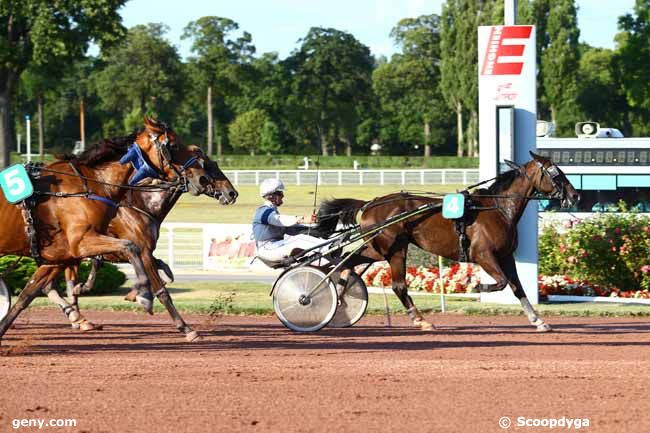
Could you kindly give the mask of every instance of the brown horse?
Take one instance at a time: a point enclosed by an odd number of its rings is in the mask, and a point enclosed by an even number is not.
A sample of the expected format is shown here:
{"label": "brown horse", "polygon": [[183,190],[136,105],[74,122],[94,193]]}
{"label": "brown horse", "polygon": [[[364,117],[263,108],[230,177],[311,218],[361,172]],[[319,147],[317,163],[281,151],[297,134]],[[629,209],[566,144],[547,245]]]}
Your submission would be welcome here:
{"label": "brown horse", "polygon": [[[32,173],[35,195],[26,201],[23,208],[8,203],[3,195],[0,201],[0,213],[3,217],[3,223],[0,227],[0,254],[33,255],[40,265],[5,318],[0,323],[0,339],[21,311],[29,305],[39,291],[48,285],[66,266],[76,264],[82,259],[106,254],[117,253],[127,256],[137,274],[135,288],[138,293],[138,300],[149,312],[152,305],[152,296],[147,283],[157,292],[163,285],[155,270],[146,269],[141,258],[139,249],[132,241],[115,238],[106,234],[110,220],[115,216],[117,206],[131,186],[127,185],[129,179],[134,180],[144,172],[170,182],[184,183],[193,195],[206,191],[207,173],[196,161],[196,150],[181,145],[174,132],[165,125],[145,117],[145,127],[141,132],[115,140],[107,140],[69,161],[59,161],[38,169],[38,173]],[[121,159],[125,154],[136,155],[129,163]]]}
{"label": "brown horse", "polygon": [[[132,240],[140,249],[145,266],[153,266],[166,283],[173,281],[173,274],[167,265],[161,260],[152,256],[160,233],[160,227],[163,221],[184,191],[180,188],[129,191],[121,203],[116,216],[109,224],[108,234],[117,238]],[[48,297],[62,308],[69,320],[84,330],[95,330],[95,325],[87,321],[79,312],[77,301],[78,293],[92,290],[99,264],[99,260],[93,260],[92,269],[87,282],[83,284],[75,284],[77,273],[77,266],[66,268],[66,283],[68,290],[68,296],[73,298],[72,306],[63,300],[55,290],[48,291]],[[200,160],[209,175],[208,195],[218,198],[223,205],[234,204],[238,194],[228,179],[215,162],[202,155]],[[155,294],[167,310],[174,321],[176,328],[185,335],[188,341],[195,341],[199,335],[186,324],[176,309],[165,285]],[[129,262],[127,256],[114,253],[101,257],[106,261],[117,263]]]}
{"label": "brown horse", "polygon": [[[469,201],[483,210],[468,210],[465,215],[466,235],[469,241],[469,261],[479,264],[497,283],[488,287],[488,291],[498,291],[509,285],[520,302],[531,323],[541,332],[552,330],[537,314],[528,300],[518,277],[515,265],[514,252],[517,246],[517,224],[526,206],[535,193],[559,199],[565,204],[575,204],[579,199],[579,195],[561,170],[549,160],[530,152],[534,159],[522,166],[509,162],[514,169],[499,176],[488,189],[481,189],[469,195]],[[457,261],[460,255],[459,236],[452,220],[444,218],[438,208],[386,227],[350,265],[387,260],[391,266],[393,290],[409,313],[414,325],[426,330],[432,329],[432,325],[425,321],[408,294],[405,281],[407,249],[411,243],[429,252]],[[339,220],[346,225],[354,225],[357,213],[361,211],[360,227],[362,231],[381,223],[396,215],[414,210],[421,206],[433,203],[440,203],[441,199],[404,193],[397,193],[377,198],[369,202],[352,199],[342,199],[326,201],[320,207],[319,229],[320,235],[333,232]]]}

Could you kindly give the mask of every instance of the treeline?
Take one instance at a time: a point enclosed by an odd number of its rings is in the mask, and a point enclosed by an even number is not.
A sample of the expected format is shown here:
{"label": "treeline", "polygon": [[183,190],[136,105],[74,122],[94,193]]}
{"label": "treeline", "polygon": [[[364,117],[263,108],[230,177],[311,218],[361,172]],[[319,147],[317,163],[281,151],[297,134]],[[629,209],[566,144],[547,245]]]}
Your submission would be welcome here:
{"label": "treeline", "polygon": [[[74,1],[24,0],[1,2],[0,20],[8,30],[0,43],[0,140],[2,165],[7,165],[9,149],[14,149],[17,133],[24,135],[24,114],[31,114],[36,131],[33,148],[44,146],[51,152],[70,151],[74,142],[82,138],[81,119],[86,143],[128,132],[141,125],[144,113],[168,121],[187,143],[202,144],[210,154],[235,153],[264,154],[268,153],[341,155],[368,154],[373,148],[390,155],[478,155],[478,119],[477,26],[503,23],[503,0],[447,0],[440,16],[434,14],[399,20],[390,35],[400,50],[390,58],[375,58],[353,35],[333,28],[311,28],[288,58],[281,59],[276,53],[256,53],[253,36],[227,17],[203,17],[187,24],[182,37],[191,41],[191,55],[185,62],[167,37],[165,24],[141,25],[125,30],[117,11],[125,0],[82,0]],[[559,136],[572,136],[574,122],[591,120],[622,129],[626,136],[650,135],[650,26],[650,0],[636,0],[634,13],[617,18],[619,27],[614,51],[579,43],[575,0],[518,0],[518,23],[537,25],[538,85],[538,118],[555,121]],[[94,41],[101,47],[98,57],[86,56],[89,41]]]}

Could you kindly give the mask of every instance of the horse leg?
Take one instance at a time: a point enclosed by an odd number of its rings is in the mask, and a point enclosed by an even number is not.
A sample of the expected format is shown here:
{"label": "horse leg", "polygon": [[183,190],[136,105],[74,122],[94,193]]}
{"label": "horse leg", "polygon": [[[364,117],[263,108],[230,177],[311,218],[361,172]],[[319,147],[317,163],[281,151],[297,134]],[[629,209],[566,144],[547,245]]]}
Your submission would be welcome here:
{"label": "horse leg", "polygon": [[408,294],[408,290],[405,279],[406,271],[406,256],[407,248],[406,247],[397,251],[390,257],[389,262],[391,268],[392,282],[392,289],[407,310],[407,312],[412,321],[414,326],[418,327],[426,331],[434,329],[433,325],[425,320],[415,305],[412,299]]}
{"label": "horse leg", "polygon": [[36,271],[20,294],[16,303],[11,308],[7,315],[0,322],[0,339],[12,325],[14,321],[23,310],[28,307],[41,289],[46,286],[55,279],[57,275],[61,272],[63,266],[57,265],[41,265]]}
{"label": "horse leg", "polygon": [[501,264],[510,282],[511,287],[515,295],[519,300],[526,315],[531,324],[536,327],[537,331],[542,332],[547,332],[552,331],[552,327],[543,321],[539,316],[529,301],[522,286],[517,273],[514,257],[511,255],[501,261]]}
{"label": "horse leg", "polygon": [[88,233],[79,240],[77,247],[78,256],[85,257],[93,257],[108,253],[120,253],[127,256],[136,274],[136,281],[134,285],[137,294],[135,299],[149,314],[153,314],[153,295],[150,289],[149,281],[152,276],[146,272],[143,262],[140,256],[140,248],[133,241],[119,239],[97,233]]}
{"label": "horse leg", "polygon": [[159,276],[164,282],[168,284],[174,282],[174,276],[172,271],[168,265],[164,261],[160,259],[154,258],[158,272]]}
{"label": "horse leg", "polygon": [[155,294],[159,300],[165,307],[172,318],[175,326],[178,331],[184,334],[187,341],[192,342],[201,341],[201,336],[188,325],[186,323],[178,312],[173,303],[171,296],[165,287],[164,287]]}
{"label": "horse leg", "polygon": [[51,282],[42,290],[47,296],[49,300],[60,307],[63,313],[70,322],[73,329],[79,329],[82,331],[98,330],[102,328],[101,325],[96,325],[89,321],[81,314],[77,305],[68,303],[64,298],[62,298],[56,290],[52,288],[53,282]]}

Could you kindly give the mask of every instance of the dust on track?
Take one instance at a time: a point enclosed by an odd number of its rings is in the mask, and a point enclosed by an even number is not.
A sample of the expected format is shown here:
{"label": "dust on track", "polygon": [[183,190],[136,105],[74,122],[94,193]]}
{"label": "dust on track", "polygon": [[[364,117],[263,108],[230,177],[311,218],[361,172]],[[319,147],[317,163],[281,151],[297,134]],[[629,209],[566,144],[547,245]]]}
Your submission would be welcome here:
{"label": "dust on track", "polygon": [[[70,329],[56,310],[30,310],[28,321],[22,320],[3,338],[1,352],[0,431],[31,431],[27,428],[12,430],[12,419],[76,419],[77,428],[49,428],[40,431],[177,433],[182,432],[502,432],[497,423],[501,416],[537,418],[589,418],[591,432],[650,432],[650,414],[647,409],[647,379],[650,368],[650,324],[646,318],[549,318],[557,333],[537,334],[524,317],[472,317],[438,314],[429,317],[438,327],[428,334],[409,328],[406,318],[394,318],[394,327],[387,330],[381,317],[368,317],[352,329],[326,330],[312,334],[296,334],[283,327],[274,317],[226,316],[212,322],[202,315],[186,317],[205,337],[201,343],[187,343],[163,314],[153,317],[135,313],[87,312],[90,319],[104,325],[104,331],[83,334]],[[549,431],[543,428],[511,426],[511,431]]]}

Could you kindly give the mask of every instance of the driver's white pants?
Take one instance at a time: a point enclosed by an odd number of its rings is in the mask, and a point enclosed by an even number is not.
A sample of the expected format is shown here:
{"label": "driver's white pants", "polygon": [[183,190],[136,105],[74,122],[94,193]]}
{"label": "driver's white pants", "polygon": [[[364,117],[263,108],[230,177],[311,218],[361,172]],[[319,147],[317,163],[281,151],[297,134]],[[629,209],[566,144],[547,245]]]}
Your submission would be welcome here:
{"label": "driver's white pants", "polygon": [[[258,247],[257,254],[259,256],[266,260],[273,261],[279,261],[291,255],[292,251],[295,249],[307,250],[325,242],[326,240],[319,238],[303,234],[292,236],[285,235],[284,239],[276,241],[272,241],[266,242]],[[324,246],[312,252],[323,252],[327,250],[329,245]],[[321,264],[325,264],[328,263],[324,258]]]}

